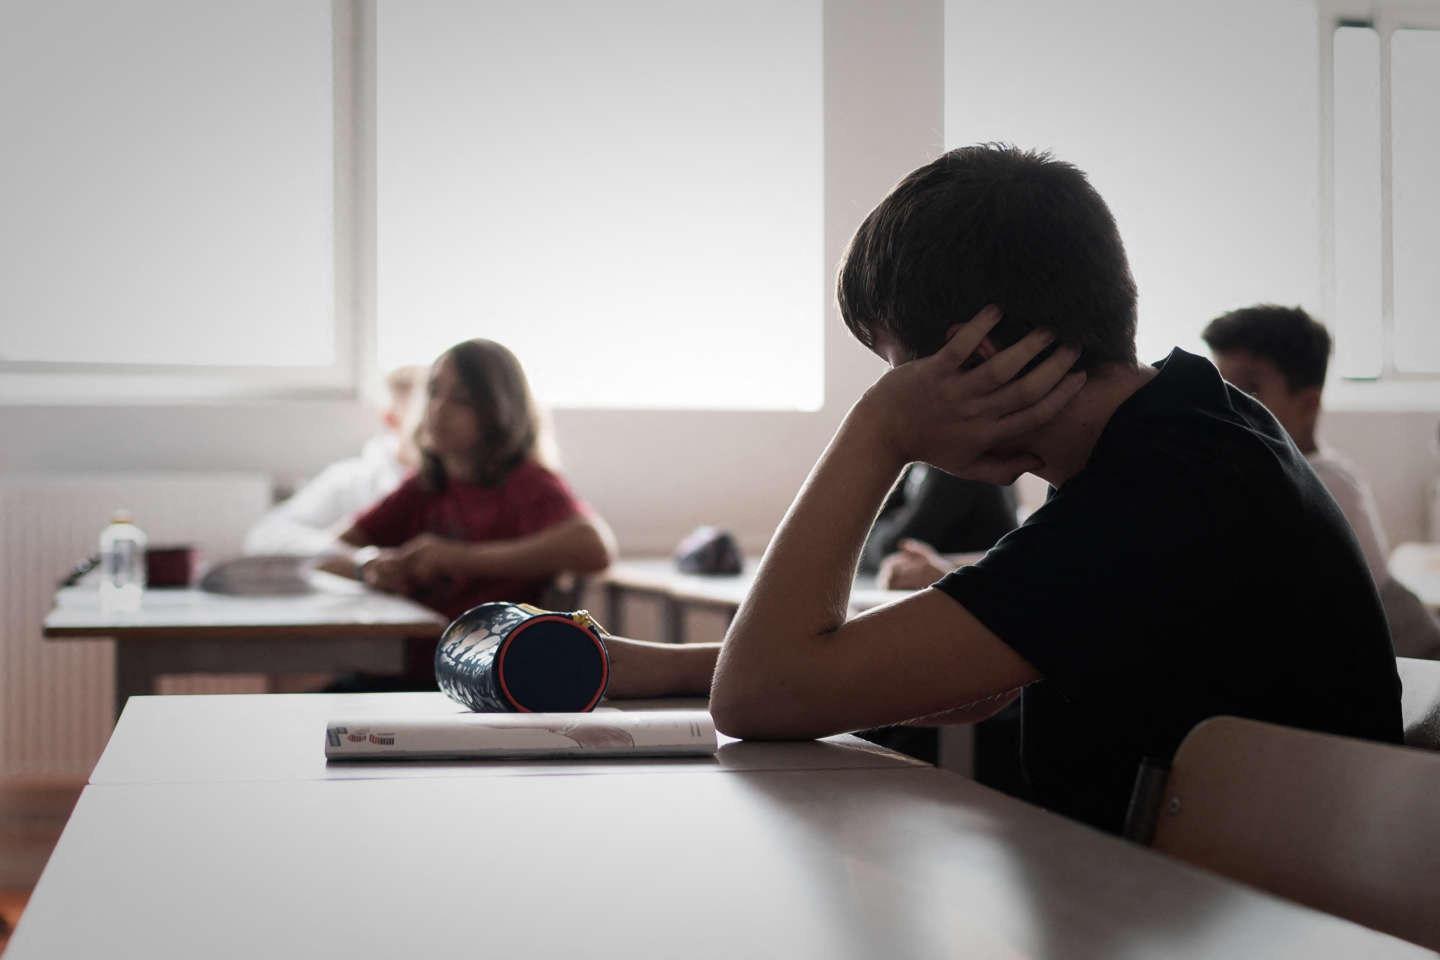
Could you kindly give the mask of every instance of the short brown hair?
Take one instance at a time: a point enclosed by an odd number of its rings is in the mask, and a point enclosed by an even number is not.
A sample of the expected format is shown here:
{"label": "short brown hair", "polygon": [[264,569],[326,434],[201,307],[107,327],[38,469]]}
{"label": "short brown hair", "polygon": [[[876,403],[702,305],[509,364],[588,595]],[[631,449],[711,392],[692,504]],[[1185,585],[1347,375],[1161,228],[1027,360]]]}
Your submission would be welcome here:
{"label": "short brown hair", "polygon": [[1306,388],[1324,386],[1333,341],[1327,329],[1299,306],[1290,307],[1273,304],[1259,304],[1228,312],[1211,321],[1201,335],[1213,352],[1220,353],[1243,350],[1270,361],[1285,379],[1291,393]]}
{"label": "short brown hair", "polygon": [[1105,364],[1135,365],[1136,289],[1116,223],[1106,204],[1079,169],[1045,154],[1002,144],[980,144],[953,150],[908,175],[866,218],[852,240],[839,273],[837,294],[843,319],[855,337],[872,350],[880,333],[894,340],[912,356],[925,357],[939,350],[951,325],[969,321],[984,305],[996,304],[1005,317],[990,335],[1002,349],[1040,326],[1055,331],[1058,341],[1082,349],[1076,369],[1092,370]]}

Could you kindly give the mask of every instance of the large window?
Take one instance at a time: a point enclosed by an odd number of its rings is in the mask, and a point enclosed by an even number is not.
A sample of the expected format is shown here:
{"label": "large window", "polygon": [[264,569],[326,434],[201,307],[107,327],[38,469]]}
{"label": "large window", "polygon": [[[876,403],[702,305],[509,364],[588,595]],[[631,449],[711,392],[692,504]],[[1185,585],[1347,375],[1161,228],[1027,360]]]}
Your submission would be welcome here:
{"label": "large window", "polygon": [[314,0],[258,0],[243,4],[173,0],[16,0],[7,3],[0,38],[0,211],[0,361],[7,375],[141,373],[153,380],[171,374],[249,375],[251,383],[341,384],[348,379],[347,330],[335,322],[331,4]]}
{"label": "large window", "polygon": [[378,353],[381,366],[429,359],[456,340],[483,335],[509,344],[527,365],[538,393],[552,404],[595,406],[816,409],[823,397],[821,13],[819,0],[742,0],[708,5],[659,0],[617,0],[605,3],[529,0],[468,3],[381,3],[378,27]]}
{"label": "large window", "polygon": [[512,345],[551,405],[818,409],[823,387],[821,0],[706,5],[660,0],[588,3],[571,0],[268,0],[239,4],[210,0],[9,0],[0,44],[0,317],[0,398],[106,390],[173,396],[298,388],[353,389],[385,367],[429,360],[455,340],[484,335]]}
{"label": "large window", "polygon": [[1337,363],[1343,375],[1354,378],[1403,380],[1440,374],[1440,187],[1440,10],[1434,11],[1428,24],[1412,9],[1400,20],[1384,12],[1374,21],[1331,22],[1329,141],[1333,303],[1338,320]]}

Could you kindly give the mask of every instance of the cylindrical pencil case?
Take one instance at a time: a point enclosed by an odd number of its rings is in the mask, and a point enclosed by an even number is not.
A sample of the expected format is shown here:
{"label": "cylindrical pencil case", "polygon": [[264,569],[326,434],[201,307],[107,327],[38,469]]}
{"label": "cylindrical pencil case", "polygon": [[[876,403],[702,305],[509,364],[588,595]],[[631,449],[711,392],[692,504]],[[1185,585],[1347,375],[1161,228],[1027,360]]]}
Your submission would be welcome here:
{"label": "cylindrical pencil case", "polygon": [[495,602],[478,605],[454,620],[443,633],[435,653],[435,676],[442,693],[477,712],[589,712],[604,694],[608,681],[608,658],[604,643],[605,633],[587,611],[561,612],[543,610],[527,604]]}

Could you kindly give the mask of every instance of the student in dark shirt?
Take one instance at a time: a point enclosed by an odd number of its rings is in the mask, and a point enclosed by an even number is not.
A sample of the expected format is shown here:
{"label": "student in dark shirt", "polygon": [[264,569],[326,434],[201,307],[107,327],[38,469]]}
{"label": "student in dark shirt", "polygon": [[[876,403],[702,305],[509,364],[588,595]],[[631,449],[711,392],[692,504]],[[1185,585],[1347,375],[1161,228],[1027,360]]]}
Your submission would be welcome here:
{"label": "student in dark shirt", "polygon": [[[859,571],[876,575],[907,541],[919,540],[932,551],[944,555],[982,553],[1016,526],[1016,504],[1013,488],[958,478],[923,463],[910,464],[886,500],[861,552]],[[896,589],[913,589],[909,583],[896,583]],[[942,573],[957,564],[947,564]]]}
{"label": "student in dark shirt", "polygon": [[[721,731],[746,738],[805,738],[915,719],[978,720],[1023,695],[1025,766],[1043,804],[1107,830],[1118,830],[1140,758],[1167,759],[1194,724],[1214,714],[1234,714],[1345,735],[1400,742],[1399,685],[1383,613],[1357,543],[1338,508],[1273,417],[1251,398],[1226,384],[1207,361],[1178,350],[1152,367],[1135,358],[1136,292],[1114,218],[1080,171],[1043,155],[988,144],[953,151],[908,176],[862,224],[847,253],[838,285],[842,315],[853,334],[892,365],[851,409],[782,523],[719,653],[710,708]],[[1005,484],[1029,470],[1052,484],[1050,500],[978,561],[911,597],[847,621],[848,592],[869,525],[900,470],[911,461],[929,462],[960,477]],[[612,680],[618,691],[645,691],[684,656],[693,674],[700,653],[645,653],[619,645]]]}

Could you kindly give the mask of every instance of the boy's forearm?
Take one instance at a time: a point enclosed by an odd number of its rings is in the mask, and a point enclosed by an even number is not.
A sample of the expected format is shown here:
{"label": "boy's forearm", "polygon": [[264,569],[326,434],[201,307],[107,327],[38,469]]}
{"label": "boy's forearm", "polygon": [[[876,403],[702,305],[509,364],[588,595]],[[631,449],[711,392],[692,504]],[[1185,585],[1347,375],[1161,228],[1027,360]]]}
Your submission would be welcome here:
{"label": "boy's forearm", "polygon": [[861,548],[883,500],[904,464],[883,438],[876,423],[859,404],[848,414],[778,529],[763,558],[753,584],[728,633],[717,669],[716,694],[724,697],[741,691],[744,681],[726,682],[727,675],[754,676],[814,654],[808,643],[839,627],[847,618],[849,596]]}
{"label": "boy's forearm", "polygon": [[674,696],[708,696],[720,644],[715,643],[701,644],[679,644],[659,643],[612,637],[607,639],[606,646],[610,661],[610,679],[606,695],[611,699],[629,699]]}

